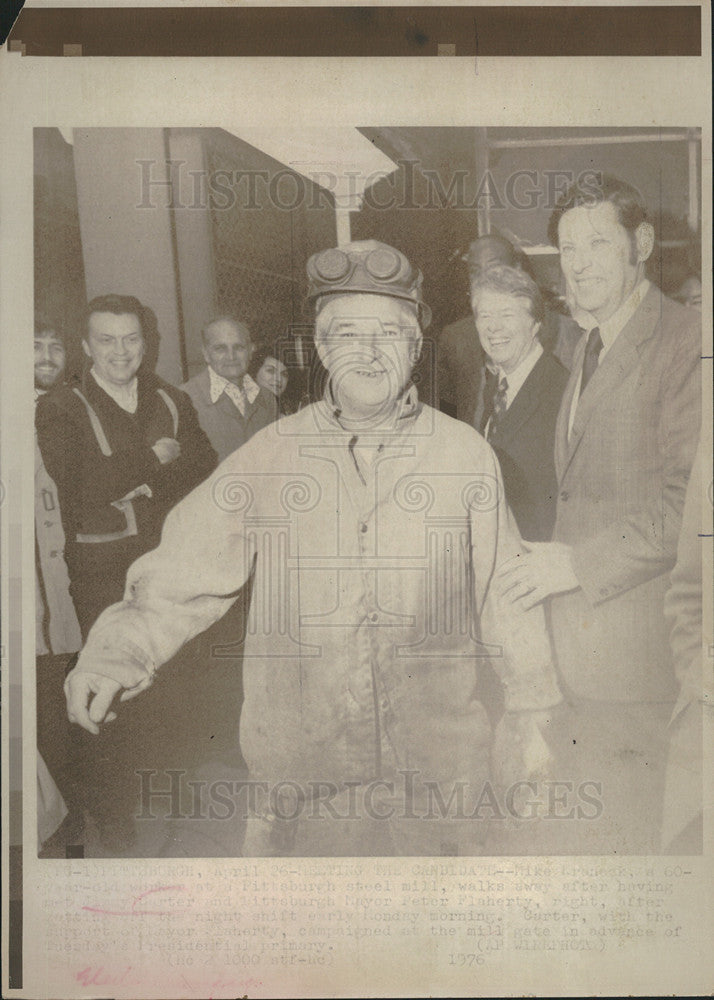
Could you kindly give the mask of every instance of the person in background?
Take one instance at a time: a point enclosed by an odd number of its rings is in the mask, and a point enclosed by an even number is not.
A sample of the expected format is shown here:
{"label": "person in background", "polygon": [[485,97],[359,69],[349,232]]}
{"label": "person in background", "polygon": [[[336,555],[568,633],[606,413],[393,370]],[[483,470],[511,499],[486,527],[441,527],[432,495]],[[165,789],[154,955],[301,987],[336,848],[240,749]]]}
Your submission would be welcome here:
{"label": "person in background", "polygon": [[276,419],[278,411],[275,393],[258,385],[248,373],[248,368],[254,349],[249,330],[245,324],[230,316],[221,316],[209,322],[202,330],[203,356],[207,366],[180,387],[190,398],[198,415],[199,422],[221,461],[243,444],[255,433]]}
{"label": "person in background", "polygon": [[164,518],[173,505],[214,469],[217,458],[199,425],[194,410],[186,396],[141,363],[148,348],[145,308],[134,296],[105,295],[92,299],[87,308],[82,343],[86,364],[80,383],[60,387],[38,401],[36,419],[38,441],[45,466],[57,485],[66,541],[65,551],[74,602],[84,637],[100,612],[121,597],[128,566],[142,553],[158,544]]}
{"label": "person in background", "polygon": [[[35,432],[35,513],[37,617],[36,655],[55,654],[72,654],[80,649],[81,637],[75,609],[69,591],[69,578],[64,557],[65,539],[61,516],[57,487],[46,469]],[[65,334],[58,323],[39,318],[35,322],[34,345],[34,385],[35,403],[53,388],[64,384],[67,354]]]}
{"label": "person in background", "polygon": [[[143,361],[155,348],[148,335],[153,326],[149,312],[136,297],[110,294],[93,299],[87,306],[81,346],[87,363],[77,384],[58,385],[39,399],[36,411],[37,437],[45,468],[56,484],[65,536],[65,551],[71,593],[84,640],[102,610],[122,599],[128,566],[140,555],[158,545],[167,511],[215,468],[216,457],[185,394],[159,378]],[[103,843],[109,848],[131,837],[136,767],[159,762],[161,752],[170,752],[172,710],[181,714],[177,701],[191,697],[193,664],[185,663],[178,688],[169,695],[157,690],[151,704],[125,712],[105,733],[100,744],[76,743],[73,770],[87,810],[95,821]]]}
{"label": "person in background", "polygon": [[480,343],[487,360],[483,410],[479,428],[494,449],[499,460],[507,499],[524,541],[550,541],[555,521],[555,501],[557,489],[554,461],[555,424],[568,373],[556,357],[544,351],[538,336],[544,315],[543,300],[537,285],[523,270],[498,265],[475,273],[471,283],[471,301]]}
{"label": "person in background", "polygon": [[[64,843],[78,839],[82,827],[81,810],[73,808],[69,817],[67,802],[74,807],[77,797],[68,763],[71,734],[63,716],[56,711],[62,704],[65,671],[72,655],[77,653],[81,645],[81,633],[70,591],[70,582],[64,556],[65,540],[60,511],[57,487],[45,467],[35,433],[35,592],[36,628],[35,641],[38,767],[38,834],[40,846],[47,843],[54,833],[58,842],[59,856],[64,856]],[[37,317],[34,326],[34,393],[35,403],[47,393],[65,383],[67,359],[67,338],[62,326],[55,320]]]}
{"label": "person in background", "polygon": [[[482,389],[484,356],[472,313],[444,328],[437,343],[439,400],[440,408],[448,414],[475,426],[475,414]],[[493,265],[518,266],[518,255],[509,241],[500,236],[490,235],[477,238],[470,246],[467,261],[470,280],[483,270]]]}
{"label": "person in background", "polygon": [[[255,565],[254,626],[246,637],[245,698],[239,735],[251,776],[267,793],[252,800],[242,855],[471,855],[484,852],[485,827],[472,813],[490,772],[491,727],[478,695],[479,668],[488,649],[504,684],[507,710],[498,725],[493,760],[525,779],[537,762],[548,711],[560,698],[542,611],[525,612],[497,602],[490,583],[496,567],[523,549],[503,496],[497,459],[478,432],[420,403],[411,378],[430,313],[421,296],[421,274],[398,250],[377,241],[362,241],[317,253],[308,261],[309,295],[316,308],[316,347],[330,376],[323,399],[265,428],[231,456],[168,516],[160,546],[131,567],[124,601],[108,609],[96,625],[66,685],[69,718],[97,734],[116,695],[132,699],[150,686],[157,670],[189,639],[219,618]],[[419,823],[434,787],[452,809]],[[297,789],[306,809],[281,801]],[[351,822],[339,821],[348,806]]]}
{"label": "person in background", "polygon": [[[601,782],[603,811],[600,821],[588,828],[593,840],[579,843],[577,853],[654,853],[659,849],[667,725],[678,692],[663,604],[677,550],[687,483],[699,435],[701,416],[701,315],[668,299],[645,278],[645,265],[654,245],[654,231],[639,191],[619,179],[604,174],[598,187],[571,186],[556,207],[550,222],[550,242],[557,242],[568,290],[582,316],[590,316],[592,327],[582,336],[557,420],[555,454],[558,494],[553,542],[532,544],[527,553],[498,571],[499,593],[526,609],[548,601],[555,652],[567,706],[549,730],[562,779]],[[568,846],[561,831],[542,853],[562,853]]]}
{"label": "person in background", "polygon": [[247,372],[257,385],[271,393],[275,396],[280,416],[294,412],[297,408],[293,404],[289,390],[290,386],[290,380],[287,366],[279,359],[279,350],[269,343],[258,348],[253,353]]}
{"label": "person in background", "polygon": [[[472,314],[443,329],[437,345],[438,364],[439,405],[445,412],[478,428],[482,421],[488,361],[483,352]],[[470,285],[485,270],[498,265],[522,270],[533,280],[528,256],[519,251],[504,237],[494,234],[478,237],[470,246],[467,258]],[[547,297],[540,291],[544,306],[538,336],[544,351],[555,356],[569,372],[574,348],[580,334],[579,326],[572,318],[549,306],[554,297],[550,293]]]}

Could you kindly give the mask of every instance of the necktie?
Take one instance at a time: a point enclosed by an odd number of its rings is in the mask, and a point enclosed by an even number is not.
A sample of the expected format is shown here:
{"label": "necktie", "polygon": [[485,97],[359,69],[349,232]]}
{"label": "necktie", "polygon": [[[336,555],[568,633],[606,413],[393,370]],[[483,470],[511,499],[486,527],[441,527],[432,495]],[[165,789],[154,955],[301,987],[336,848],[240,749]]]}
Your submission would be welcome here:
{"label": "necktie", "polygon": [[603,345],[600,333],[599,328],[595,327],[589,333],[586,346],[582,372],[580,394],[584,392],[585,388],[598,366],[599,358]]}
{"label": "necktie", "polygon": [[489,367],[484,367],[483,398],[483,407],[478,429],[485,435],[485,429],[493,412],[494,399],[498,384],[498,374]]}
{"label": "necktie", "polygon": [[507,408],[507,400],[508,382],[506,376],[502,376],[499,382],[493,398],[493,409],[488,431],[488,440],[491,441],[498,429],[498,425],[504,414]]}

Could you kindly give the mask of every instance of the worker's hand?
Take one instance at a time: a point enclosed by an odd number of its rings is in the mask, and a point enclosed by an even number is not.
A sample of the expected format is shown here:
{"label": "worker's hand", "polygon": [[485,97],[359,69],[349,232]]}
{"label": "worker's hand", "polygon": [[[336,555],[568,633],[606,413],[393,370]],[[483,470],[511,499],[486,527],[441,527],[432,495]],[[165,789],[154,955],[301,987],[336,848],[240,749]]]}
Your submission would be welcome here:
{"label": "worker's hand", "polygon": [[496,572],[494,583],[498,596],[519,605],[525,612],[552,595],[571,591],[578,588],[579,584],[572,563],[572,550],[570,546],[558,542],[538,543],[530,543],[523,541],[525,552],[504,563]]}
{"label": "worker's hand", "polygon": [[71,722],[76,723],[95,735],[99,734],[99,723],[110,722],[116,718],[116,713],[109,711],[110,705],[121,687],[119,683],[104,676],[75,668],[70,672],[65,681],[64,688],[67,704],[68,717]]}
{"label": "worker's hand", "polygon": [[173,461],[179,457],[181,450],[180,444],[175,438],[161,438],[153,445],[152,449],[155,453],[162,464],[167,464]]}

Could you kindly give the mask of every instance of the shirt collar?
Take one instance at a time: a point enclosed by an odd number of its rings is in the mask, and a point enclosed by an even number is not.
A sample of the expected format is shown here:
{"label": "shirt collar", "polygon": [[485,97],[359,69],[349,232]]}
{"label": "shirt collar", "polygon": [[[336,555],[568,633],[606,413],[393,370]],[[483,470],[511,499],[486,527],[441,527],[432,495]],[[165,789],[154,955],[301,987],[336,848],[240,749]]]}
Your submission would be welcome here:
{"label": "shirt collar", "polygon": [[[215,404],[220,397],[225,391],[227,386],[234,386],[234,383],[217,374],[209,364],[208,368],[209,376],[209,389],[211,402]],[[261,389],[248,373],[243,376],[242,387],[249,404],[253,404]]]}
{"label": "shirt collar", "polygon": [[525,356],[510,374],[505,373],[499,366],[497,370],[499,381],[504,377],[507,379],[508,386],[507,395],[509,403],[513,400],[533,369],[543,353],[543,347],[536,336],[530,348]]}
{"label": "shirt collar", "polygon": [[629,296],[613,315],[598,326],[603,347],[600,357],[611,348],[617,338],[641,304],[650,287],[650,282],[646,279],[642,279]]}
{"label": "shirt collar", "polygon": [[123,409],[128,412],[135,413],[138,405],[138,381],[136,375],[128,385],[121,386],[117,386],[110,383],[103,379],[96,371],[94,367],[91,367],[90,372],[97,385],[102,389]]}
{"label": "shirt collar", "polygon": [[[360,437],[367,436],[377,438],[398,430],[410,423],[419,413],[421,409],[417,388],[414,384],[409,384],[399,398],[389,419],[375,426],[366,427],[358,432]],[[346,433],[355,434],[356,430],[348,428],[342,421],[340,411],[337,406],[332,393],[330,382],[328,381],[324,396],[316,405],[319,422],[327,424],[335,428],[339,428]]]}

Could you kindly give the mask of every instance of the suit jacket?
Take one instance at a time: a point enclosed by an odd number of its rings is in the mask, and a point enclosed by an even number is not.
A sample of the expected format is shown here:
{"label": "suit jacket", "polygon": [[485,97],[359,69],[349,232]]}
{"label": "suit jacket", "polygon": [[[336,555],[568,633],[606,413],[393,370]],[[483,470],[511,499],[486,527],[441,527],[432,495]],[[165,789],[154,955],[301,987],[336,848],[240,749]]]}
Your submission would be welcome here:
{"label": "suit jacket", "polygon": [[665,787],[662,849],[678,847],[676,853],[701,853],[701,843],[674,841],[702,815],[702,746],[711,744],[714,721],[714,679],[710,668],[702,672],[703,572],[702,536],[712,534],[712,503],[702,504],[703,485],[712,481],[711,452],[706,456],[702,440],[696,456],[686,496],[676,564],[671,575],[671,585],[665,601],[665,614],[672,627],[671,640],[675,670],[679,684],[679,694],[669,726],[669,746]]}
{"label": "suit jacket", "polygon": [[573,697],[626,702],[669,701],[677,694],[663,603],[676,553],[686,489],[700,429],[701,315],[667,299],[653,286],[597,368],[581,397],[569,439],[568,422],[578,374],[582,368],[586,339],[581,337],[557,422],[555,458],[559,489],[554,540],[573,546],[574,566],[581,589],[554,597],[551,602],[553,638],[562,678]]}
{"label": "suit jacket", "polygon": [[552,354],[543,353],[509,407],[502,415],[489,440],[499,459],[502,472],[506,497],[523,538],[530,541],[546,541],[551,539],[555,520],[557,489],[554,459],[554,442],[556,422],[561,401],[568,378],[567,370]]}
{"label": "suit jacket", "polygon": [[[484,353],[479,340],[474,318],[470,315],[444,328],[437,344],[438,366],[439,409],[475,427],[479,426],[482,407]],[[575,345],[580,335],[580,330],[574,320],[548,309],[539,337],[546,353],[551,353],[570,371]]]}
{"label": "suit jacket", "polygon": [[245,418],[240,412],[233,402],[223,393],[214,404],[211,400],[209,372],[207,367],[180,387],[191,399],[198,416],[199,423],[217,453],[220,462],[249,439],[255,432],[265,427],[278,417],[277,399],[262,387],[253,403],[248,403]]}

